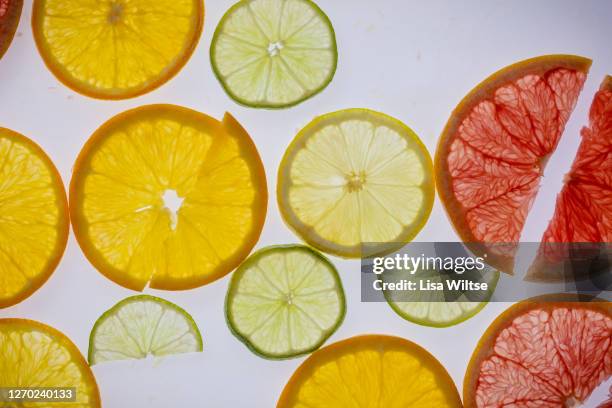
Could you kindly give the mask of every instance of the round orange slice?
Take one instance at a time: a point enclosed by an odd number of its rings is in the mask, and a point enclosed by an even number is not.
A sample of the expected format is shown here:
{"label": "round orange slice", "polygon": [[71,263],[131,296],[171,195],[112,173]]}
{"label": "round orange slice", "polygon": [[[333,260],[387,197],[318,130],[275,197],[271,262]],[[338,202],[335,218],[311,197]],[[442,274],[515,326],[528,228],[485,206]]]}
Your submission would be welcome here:
{"label": "round orange slice", "polygon": [[45,283],[57,266],[66,246],[69,229],[68,208],[65,190],[59,173],[49,158],[41,148],[28,138],[8,129],[0,128],[0,308],[8,307],[16,304],[28,297]]}
{"label": "round orange slice", "polygon": [[63,83],[77,92],[91,97],[103,99],[123,99],[142,95],[162,85],[179,72],[194,51],[202,31],[204,15],[204,0],[110,0],[92,1],[70,0],[33,0],[32,29],[39,52],[50,71]]}
{"label": "round orange slice", "polygon": [[547,295],[547,297],[534,298],[513,305],[496,319],[481,338],[468,366],[464,382],[464,403],[466,408],[475,408],[510,406],[521,407],[571,407],[582,406],[594,389],[612,376],[612,308],[608,302],[576,297],[571,295]]}
{"label": "round orange slice", "polygon": [[313,353],[295,372],[285,387],[276,408],[380,407],[391,408],[408,407],[418,408],[439,407],[463,407],[455,385],[444,367],[427,351],[416,344],[402,338],[382,335],[367,335],[350,338],[333,344]]}
{"label": "round orange slice", "polygon": [[93,408],[101,407],[99,392],[93,373],[78,349],[65,335],[50,326],[34,321],[23,319],[0,319],[0,388],[14,388],[18,389],[37,388],[54,388],[52,398],[60,398],[61,402],[47,403],[34,402],[30,403],[16,402],[15,404],[3,402],[1,406],[17,406],[22,407],[39,406],[54,407],[59,406]]}
{"label": "round orange slice", "polygon": [[480,243],[489,247],[488,263],[503,271],[511,273],[513,268],[514,243],[518,242],[529,210],[537,193],[541,177],[548,158],[555,149],[567,120],[574,107],[590,66],[590,59],[568,55],[549,55],[526,60],[505,68],[490,76],[472,90],[454,110],[440,138],[435,159],[435,171],[438,192],[455,229],[463,241],[472,245],[476,252],[482,252]]}
{"label": "round orange slice", "polygon": [[251,250],[260,235],[266,213],[267,191],[264,168],[251,138],[232,116],[227,113],[221,122],[199,112],[173,105],[148,105],[119,114],[105,123],[93,134],[80,153],[75,165],[70,188],[71,217],[78,242],[89,260],[100,272],[120,285],[140,291],[148,284],[157,289],[178,290],[198,287],[224,276],[240,264]]}

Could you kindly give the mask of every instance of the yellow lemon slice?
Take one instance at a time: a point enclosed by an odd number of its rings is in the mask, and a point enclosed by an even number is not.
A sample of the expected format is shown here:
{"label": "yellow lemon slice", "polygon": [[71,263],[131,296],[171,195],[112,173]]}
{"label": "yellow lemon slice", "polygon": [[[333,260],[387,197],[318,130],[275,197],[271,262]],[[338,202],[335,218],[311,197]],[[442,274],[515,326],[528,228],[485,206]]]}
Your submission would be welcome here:
{"label": "yellow lemon slice", "polygon": [[88,96],[104,99],[120,99],[134,97],[148,92],[165,83],[183,67],[196,47],[203,27],[204,4],[202,0],[107,0],[93,1],[71,0],[35,0],[33,5],[32,24],[34,37],[39,51],[47,66],[58,79],[73,90]]}
{"label": "yellow lemon slice", "polygon": [[421,408],[439,407],[460,408],[462,404],[455,385],[447,372],[434,356],[419,346],[403,338],[380,335],[368,335],[355,337],[332,344],[312,354],[296,371],[287,384],[277,404],[277,408],[295,408],[368,407],[400,408],[404,407]]}
{"label": "yellow lemon slice", "polygon": [[408,242],[420,231],[430,214],[434,198],[434,183],[431,157],[417,135],[403,123],[384,114],[364,109],[349,109],[324,115],[315,119],[298,133],[283,157],[278,174],[277,198],[283,218],[306,242],[323,251],[345,257],[360,257],[363,243]]}
{"label": "yellow lemon slice", "polygon": [[0,404],[2,406],[44,407],[56,406],[96,408],[101,407],[99,392],[95,379],[87,363],[77,348],[65,335],[51,327],[35,321],[20,319],[0,319],[0,388],[73,388],[74,396],[64,394],[66,398],[73,397],[70,402],[66,401],[51,403],[32,403]]}
{"label": "yellow lemon slice", "polygon": [[149,283],[152,288],[175,290],[192,288],[206,284],[227,274],[241,263],[257,241],[263,225],[267,203],[267,191],[264,169],[255,146],[246,131],[228,113],[221,122],[196,111],[172,105],[148,105],[119,114],[100,127],[85,145],[76,162],[70,189],[71,215],[76,236],[86,256],[98,270],[115,282],[132,289],[141,290]]}
{"label": "yellow lemon slice", "polygon": [[61,178],[52,162],[40,147],[27,138],[8,129],[0,128],[0,308],[11,306],[25,299],[45,283],[57,266],[65,249],[69,230],[68,208],[65,190]]}

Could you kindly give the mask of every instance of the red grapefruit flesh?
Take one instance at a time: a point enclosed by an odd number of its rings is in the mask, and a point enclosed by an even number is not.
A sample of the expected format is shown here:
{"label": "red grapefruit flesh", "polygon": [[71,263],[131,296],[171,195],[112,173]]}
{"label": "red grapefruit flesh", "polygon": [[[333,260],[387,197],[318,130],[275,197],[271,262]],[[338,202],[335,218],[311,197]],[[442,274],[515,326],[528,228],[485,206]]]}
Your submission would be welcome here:
{"label": "red grapefruit flesh", "polygon": [[[585,80],[591,61],[578,56],[550,55],[523,61],[505,68],[489,77],[468,94],[453,112],[441,136],[436,153],[435,167],[438,191],[453,225],[464,242],[469,244],[512,243],[518,242],[526,217],[538,190],[540,178],[549,155],[554,151]],[[488,263],[508,273],[512,273],[514,247],[490,247]]]}
{"label": "red grapefruit flesh", "polygon": [[23,0],[0,0],[0,59],[2,57],[10,45],[16,31],[21,13],[23,2]]}
{"label": "red grapefruit flesh", "polygon": [[512,306],[496,319],[481,338],[468,366],[464,383],[464,403],[466,407],[567,407],[582,404],[598,386],[610,378],[612,374],[612,309],[609,303],[601,301],[583,302],[571,302],[577,298],[562,299],[557,297],[558,301],[540,298],[523,301]]}
{"label": "red grapefruit flesh", "polygon": [[[608,76],[595,96],[589,113],[589,126],[582,129],[582,140],[570,171],[566,177],[564,187],[558,196],[554,215],[543,237],[538,258],[530,270],[527,279],[545,281],[559,280],[566,270],[559,265],[568,249],[557,243],[612,243],[612,77]],[[573,273],[580,272],[568,270]]]}

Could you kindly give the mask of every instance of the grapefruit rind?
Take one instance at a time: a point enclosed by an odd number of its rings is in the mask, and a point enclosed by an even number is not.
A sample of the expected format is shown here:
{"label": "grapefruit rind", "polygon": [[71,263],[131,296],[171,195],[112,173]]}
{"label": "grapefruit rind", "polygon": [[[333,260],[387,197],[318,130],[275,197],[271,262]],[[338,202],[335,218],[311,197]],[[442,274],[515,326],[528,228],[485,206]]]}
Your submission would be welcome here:
{"label": "grapefruit rind", "polygon": [[0,309],[12,306],[21,302],[30,296],[46,283],[57,267],[65,251],[68,239],[70,227],[68,201],[62,179],[57,169],[51,160],[41,147],[30,139],[12,130],[0,127],[0,138],[8,138],[14,143],[20,144],[26,147],[38,160],[42,161],[49,173],[58,207],[58,214],[57,237],[54,251],[52,256],[48,259],[45,267],[35,278],[31,280],[24,290],[17,293],[14,297],[7,299],[0,299]]}
{"label": "grapefruit rind", "polygon": [[[109,279],[120,285],[133,290],[142,291],[148,283],[150,288],[174,291],[191,289],[205,285],[218,279],[235,269],[252,250],[260,236],[266,216],[268,195],[265,171],[256,147],[246,131],[231,114],[226,112],[221,122],[205,114],[183,107],[167,104],[156,105],[146,105],[123,112],[111,118],[97,129],[85,144],[75,162],[69,193],[71,222],[78,243],[86,257],[97,270]],[[146,281],[132,277],[108,263],[95,247],[88,235],[88,224],[83,213],[84,187],[84,180],[90,172],[91,158],[100,147],[108,135],[133,118],[137,118],[141,115],[155,117],[159,114],[177,114],[211,130],[220,137],[230,137],[236,141],[242,158],[249,163],[250,178],[255,194],[251,208],[254,214],[251,231],[245,236],[240,249],[231,256],[224,259],[217,267],[215,272],[206,274],[198,278],[189,280],[173,279],[169,276],[160,278],[153,275]],[[217,155],[212,160],[221,160],[221,156]],[[223,141],[217,145],[222,150]]]}
{"label": "grapefruit rind", "polygon": [[612,318],[612,305],[607,301],[584,295],[568,294],[550,294],[524,300],[511,306],[499,315],[487,329],[480,339],[472,354],[466,370],[463,386],[463,400],[465,408],[480,408],[476,401],[476,393],[481,365],[485,360],[493,355],[494,345],[500,333],[512,325],[515,319],[535,309],[549,310],[558,308],[579,309],[584,309],[601,313]]}
{"label": "grapefruit rind", "polygon": [[[23,6],[23,0],[8,0],[7,8],[4,14],[0,14],[0,60],[11,45],[13,39],[18,26]],[[4,6],[4,2],[0,0],[0,6]]]}
{"label": "grapefruit rind", "polygon": [[[451,146],[462,123],[479,103],[492,98],[497,89],[527,75],[542,75],[552,70],[563,68],[578,72],[587,73],[591,64],[591,60],[583,57],[571,55],[546,55],[522,61],[503,68],[488,77],[466,95],[453,111],[439,139],[434,160],[434,167],[437,191],[455,230],[462,240],[471,250],[478,254],[483,254],[482,243],[473,233],[467,222],[467,211],[454,195],[449,166],[447,159],[449,155]],[[505,254],[496,254],[492,253],[487,255],[489,264],[506,273],[512,273],[514,262],[513,257]],[[547,157],[540,157],[540,177],[546,163]],[[515,244],[509,241],[503,244]]]}
{"label": "grapefruit rind", "polygon": [[[315,352],[298,367],[285,386],[275,408],[290,408],[306,406],[299,403],[302,386],[316,375],[317,369],[326,366],[331,367],[336,365],[337,371],[332,368],[328,372],[333,373],[344,385],[345,392],[350,393],[348,387],[355,388],[360,387],[359,380],[364,381],[365,389],[360,388],[364,395],[370,396],[371,400],[363,402],[363,406],[380,406],[384,391],[373,389],[378,384],[395,384],[405,392],[409,390],[412,406],[431,406],[418,404],[419,385],[434,387],[423,391],[424,396],[436,392],[444,401],[436,401],[439,407],[462,408],[460,396],[452,379],[446,370],[436,358],[421,346],[406,339],[393,336],[372,334],[352,337],[329,345]],[[340,363],[358,366],[359,362],[354,355],[360,352],[375,352],[381,360],[385,353],[395,353],[396,358],[400,359],[399,355],[406,355],[419,362],[409,367],[404,366],[402,373],[396,373],[400,379],[388,373],[402,364],[392,365],[385,370],[373,368],[367,365],[368,361],[356,368],[351,374],[357,374],[359,378],[350,379],[342,378]],[[355,397],[351,394],[348,401],[342,401],[347,406],[355,404]],[[396,403],[398,395],[385,395]],[[329,402],[316,406],[339,406]],[[326,376],[323,385],[335,377]],[[374,382],[366,379],[381,376]],[[419,369],[428,371],[417,376]],[[378,397],[373,393],[379,391]],[[317,396],[325,396],[320,392]]]}

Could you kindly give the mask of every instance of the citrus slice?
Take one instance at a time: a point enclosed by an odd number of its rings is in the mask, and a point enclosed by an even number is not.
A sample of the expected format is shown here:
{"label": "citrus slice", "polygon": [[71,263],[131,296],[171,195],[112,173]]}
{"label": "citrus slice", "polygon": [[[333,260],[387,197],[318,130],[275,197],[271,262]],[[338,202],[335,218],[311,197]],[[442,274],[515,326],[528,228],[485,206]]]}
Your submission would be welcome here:
{"label": "citrus slice", "polygon": [[319,116],[299,132],[287,150],[279,167],[277,193],[280,210],[285,221],[309,244],[323,251],[345,257],[360,257],[363,243],[408,242],[422,229],[430,214],[434,198],[434,185],[431,160],[428,152],[416,134],[403,123],[384,114],[364,109],[349,109]]}
{"label": "citrus slice", "polygon": [[243,263],[232,276],[226,299],[226,313],[229,326],[233,333],[253,351],[263,357],[277,359],[294,357],[312,352],[320,347],[335,331],[344,319],[345,311],[345,299],[342,284],[335,267],[322,255],[309,247],[297,245],[267,247],[256,252]]}
{"label": "citrus slice", "polygon": [[174,290],[194,288],[220,278],[238,266],[251,250],[261,233],[267,207],[267,191],[264,169],[257,151],[248,134],[229,113],[221,122],[196,111],[172,105],[148,105],[119,114],[100,127],[86,143],[75,164],[70,190],[71,215],[76,237],[86,256],[99,271],[116,283],[135,290],[141,290],[149,283],[152,288]]}
{"label": "citrus slice", "polygon": [[197,45],[203,26],[204,5],[202,0],[112,0],[92,1],[70,0],[33,0],[32,29],[39,52],[50,71],[64,84],[77,92],[91,97],[103,99],[124,99],[144,94],[162,85],[175,75],[185,64]]}
{"label": "citrus slice", "polygon": [[132,359],[142,359],[150,355],[157,357],[176,354],[202,351],[203,345],[200,332],[192,317],[184,310],[178,306],[161,298],[148,295],[140,295],[125,298],[103,314],[96,322],[90,334],[88,360],[91,365],[108,361]]}
{"label": "citrus slice", "polygon": [[43,285],[57,267],[66,246],[69,229],[68,205],[63,183],[57,170],[49,158],[41,148],[28,138],[5,128],[0,128],[0,308],[11,306],[22,301]]}
{"label": "citrus slice", "polygon": [[382,335],[367,335],[350,338],[330,345],[314,353],[295,372],[285,387],[276,408],[284,408],[373,407],[397,408],[402,407],[424,408],[429,407],[463,407],[455,385],[447,372],[434,356],[416,344],[402,338]]}
{"label": "citrus slice", "polygon": [[[577,278],[583,271],[571,266],[567,267],[563,265],[568,259],[569,246],[558,243],[580,243],[576,248],[588,249],[581,243],[612,243],[612,177],[612,169],[612,77],[608,76],[595,96],[589,113],[589,126],[582,129],[582,140],[570,172],[565,178],[565,184],[557,199],[556,207],[553,218],[544,234],[538,258],[530,270],[526,279],[544,281],[564,280],[568,278]],[[606,269],[609,274],[609,263]]]}
{"label": "citrus slice", "polygon": [[266,108],[283,108],[298,104],[318,93],[330,83],[335,73],[337,62],[337,50],[334,30],[329,19],[317,5],[309,0],[241,0],[228,10],[215,30],[210,51],[211,62],[215,74],[227,93],[237,102],[247,106]]}
{"label": "citrus slice", "polygon": [[[464,242],[483,244],[512,244],[518,242],[526,217],[536,195],[546,161],[555,148],[585,80],[591,61],[581,57],[566,55],[549,55],[526,60],[505,68],[490,76],[471,91],[454,110],[440,138],[435,159],[436,180],[439,194],[456,231]],[[512,273],[515,246],[491,245],[488,261],[491,265],[505,272]],[[473,252],[482,252],[483,248],[473,247]]]}
{"label": "citrus slice", "polygon": [[48,326],[38,322],[24,319],[0,319],[0,388],[75,388],[75,402],[63,402],[56,404],[22,403],[3,405],[4,406],[74,406],[92,408],[100,408],[101,404],[97,384],[89,366],[75,345],[62,333]]}
{"label": "citrus slice", "polygon": [[[404,280],[414,282],[418,290],[403,291],[395,290],[384,290],[383,293],[387,301],[393,310],[404,319],[421,325],[433,327],[448,327],[464,322],[481,311],[488,302],[493,294],[499,278],[499,271],[488,267],[482,271],[467,272],[459,274],[454,272],[444,273],[433,270],[420,269],[412,273],[405,270],[399,271],[387,271],[381,275],[383,282],[390,283],[398,283]],[[454,280],[469,280],[476,283],[487,284],[487,290],[475,291],[449,291],[447,281]],[[420,290],[422,282],[427,282],[433,285],[442,283],[445,290]]]}
{"label": "citrus slice", "polygon": [[0,60],[9,47],[14,37],[19,21],[23,5],[23,0],[0,0]]}
{"label": "citrus slice", "polygon": [[570,296],[555,295],[531,299],[513,305],[498,317],[485,332],[471,358],[464,381],[464,403],[467,408],[507,406],[528,407],[570,407],[577,406],[586,400],[594,389],[612,375],[611,343],[612,333],[612,310],[609,303]]}

